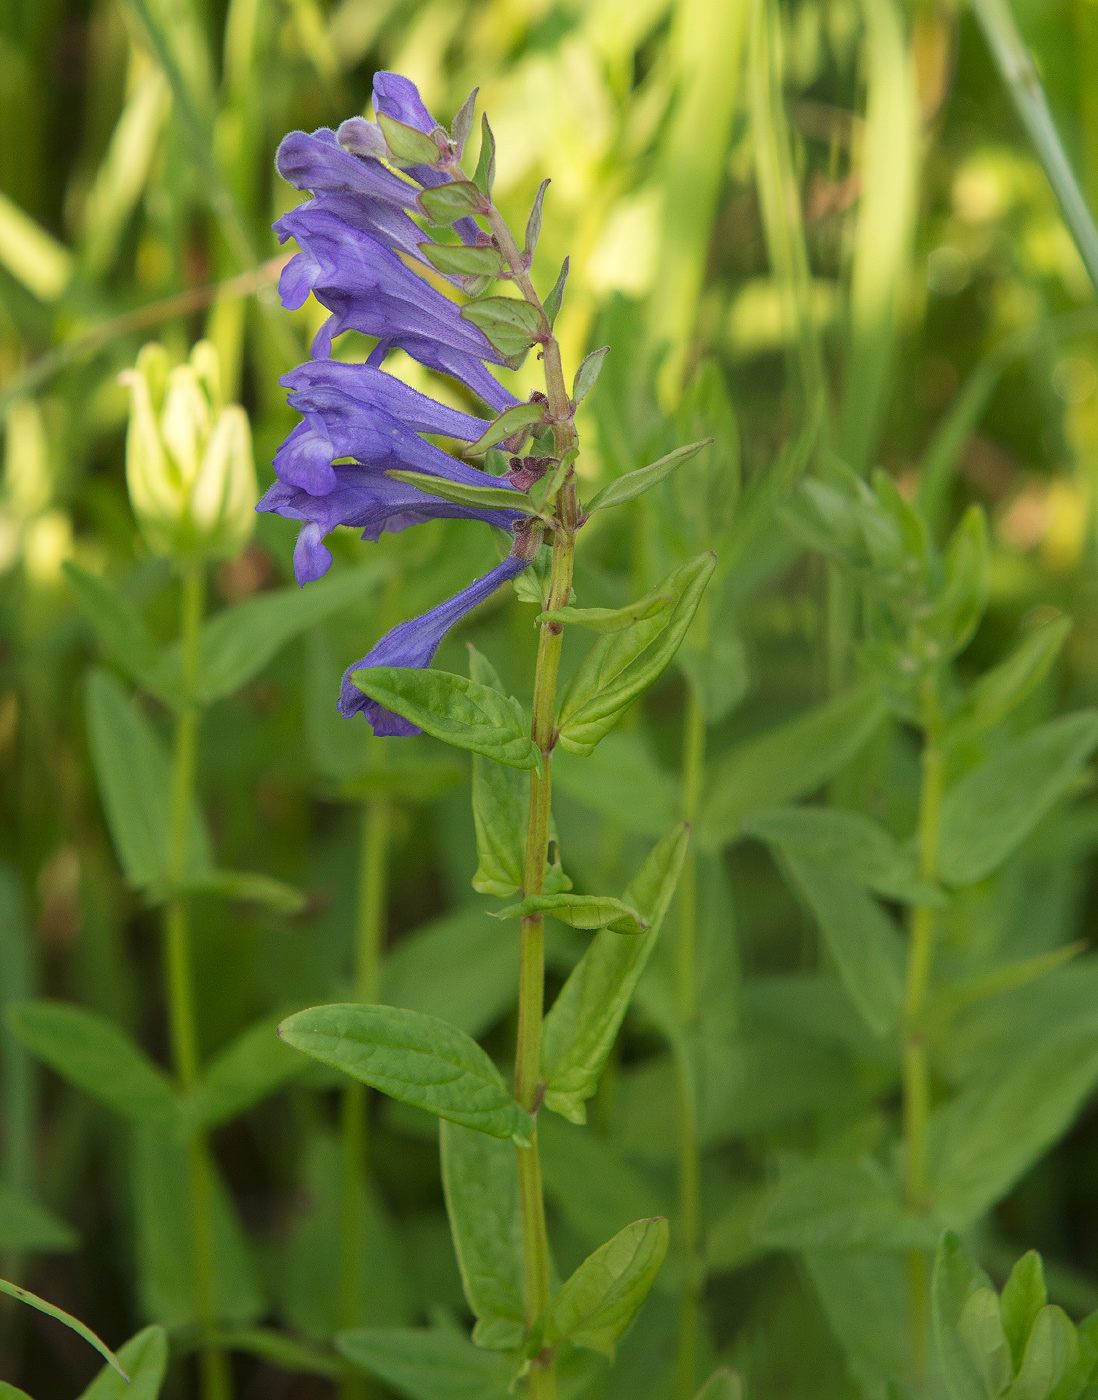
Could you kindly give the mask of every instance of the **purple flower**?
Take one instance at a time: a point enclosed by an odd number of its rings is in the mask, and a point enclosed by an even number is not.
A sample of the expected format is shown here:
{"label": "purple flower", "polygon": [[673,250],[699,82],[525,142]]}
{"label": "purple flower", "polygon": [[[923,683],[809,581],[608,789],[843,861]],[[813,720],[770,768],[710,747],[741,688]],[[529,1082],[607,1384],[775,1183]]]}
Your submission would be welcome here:
{"label": "purple flower", "polygon": [[461,618],[486,599],[506,581],[517,576],[527,564],[512,555],[488,573],[448,600],[425,614],[397,625],[378,642],[365,657],[348,668],[344,676],[339,703],[340,712],[347,718],[358,712],[364,713],[375,734],[381,736],[413,736],[422,732],[418,727],[369,698],[352,683],[351,675],[362,668],[388,666],[424,668],[429,666],[444,636]]}

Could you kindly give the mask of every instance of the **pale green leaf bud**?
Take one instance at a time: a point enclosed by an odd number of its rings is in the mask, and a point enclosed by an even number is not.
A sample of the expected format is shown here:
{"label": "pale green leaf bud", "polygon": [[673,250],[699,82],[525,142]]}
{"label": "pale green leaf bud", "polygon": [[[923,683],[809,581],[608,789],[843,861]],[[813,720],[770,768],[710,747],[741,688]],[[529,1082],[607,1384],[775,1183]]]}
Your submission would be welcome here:
{"label": "pale green leaf bud", "polygon": [[134,511],[150,549],[159,554],[225,556],[238,552],[252,532],[258,494],[248,417],[239,405],[223,405],[219,357],[216,348],[206,340],[195,345],[187,364],[172,367],[161,346],[150,343],[141,350],[135,368],[119,377],[131,390],[131,409],[126,446],[127,483]]}

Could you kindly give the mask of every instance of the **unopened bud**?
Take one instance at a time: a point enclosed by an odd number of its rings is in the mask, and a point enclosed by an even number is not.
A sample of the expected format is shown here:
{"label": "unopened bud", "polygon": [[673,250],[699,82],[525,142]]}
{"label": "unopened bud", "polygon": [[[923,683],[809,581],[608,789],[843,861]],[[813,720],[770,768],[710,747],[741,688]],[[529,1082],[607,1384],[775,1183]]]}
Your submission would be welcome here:
{"label": "unopened bud", "polygon": [[172,367],[164,349],[154,342],[142,348],[134,368],[118,376],[131,391],[131,408],[126,445],[126,474],[131,503],[145,539],[154,553],[177,556],[233,556],[251,536],[258,495],[248,418],[241,406],[222,404],[218,353],[210,341],[196,343],[187,364]]}

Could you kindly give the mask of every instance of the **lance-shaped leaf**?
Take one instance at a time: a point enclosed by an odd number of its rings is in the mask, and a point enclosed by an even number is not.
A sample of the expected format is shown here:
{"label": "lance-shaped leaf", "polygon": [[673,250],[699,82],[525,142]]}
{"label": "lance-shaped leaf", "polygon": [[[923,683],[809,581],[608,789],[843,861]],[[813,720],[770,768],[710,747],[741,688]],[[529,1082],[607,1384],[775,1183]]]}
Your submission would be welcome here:
{"label": "lance-shaped leaf", "polygon": [[272,877],[256,872],[213,869],[183,880],[178,890],[165,886],[162,892],[165,897],[178,892],[186,892],[212,894],[222,898],[260,904],[281,914],[290,915],[300,912],[307,901],[300,891]]}
{"label": "lance-shaped leaf", "polygon": [[563,261],[555,283],[543,303],[546,316],[551,328],[555,326],[555,322],[561,307],[570,269],[570,259],[566,256]]}
{"label": "lance-shaped leaf", "polygon": [[595,1093],[600,1074],[649,957],[681,874],[689,838],[689,828],[679,823],[661,839],[625,891],[622,900],[641,914],[650,927],[639,937],[619,934],[608,928],[600,931],[565,983],[544,1024],[541,1061],[542,1077],[546,1084],[545,1106],[576,1123],[585,1122],[585,1101]]}
{"label": "lance-shaped leaf", "polygon": [[471,301],[461,308],[461,316],[476,325],[500,354],[510,363],[521,360],[532,344],[545,338],[547,329],[541,315],[533,305],[522,300],[499,296],[490,296]]}
{"label": "lance-shaped leaf", "polygon": [[0,1185],[0,1251],[15,1251],[57,1252],[75,1249],[79,1242],[76,1232],[64,1221],[36,1201],[4,1185]]}
{"label": "lance-shaped leaf", "polygon": [[409,165],[436,165],[440,159],[440,149],[431,136],[393,118],[384,113],[378,113],[378,122],[390,151],[397,162]]}
{"label": "lance-shaped leaf", "polygon": [[538,914],[549,914],[572,927],[590,930],[610,927],[621,934],[640,934],[646,927],[635,910],[620,900],[609,896],[596,896],[561,893],[533,895],[496,913],[497,918],[520,918]]}
{"label": "lance-shaped leaf", "polygon": [[182,1124],[181,1103],[169,1078],[117,1026],[95,1012],[64,1002],[37,1000],[13,1005],[8,1012],[9,1026],[20,1041],[59,1075],[131,1121],[164,1131],[176,1130]]}
{"label": "lance-shaped leaf", "polygon": [[197,1128],[208,1129],[234,1118],[279,1089],[305,1067],[299,1056],[279,1039],[276,1020],[266,1018],[246,1030],[204,1066],[200,1077],[183,1102],[183,1111],[188,1121]]}
{"label": "lance-shaped leaf", "polygon": [[670,608],[621,632],[600,638],[577,670],[562,702],[559,724],[560,741],[569,751],[587,756],[636,699],[653,684],[673,658],[687,632],[715,566],[715,555],[704,553],[675,570],[659,586],[659,592],[668,594],[675,600]]}
{"label": "lance-shaped leaf", "polygon": [[419,195],[419,203],[426,216],[433,224],[441,226],[453,223],[462,218],[480,213],[483,209],[483,197],[478,187],[471,181],[455,181],[422,190]]}
{"label": "lance-shaped leaf", "polygon": [[616,1346],[632,1323],[649,1292],[663,1262],[670,1236],[667,1219],[659,1217],[632,1223],[585,1260],[569,1278],[534,1327],[529,1347],[554,1346],[565,1340],[613,1358]]}
{"label": "lance-shaped leaf", "polygon": [[508,1400],[508,1388],[515,1375],[513,1358],[474,1346],[460,1329],[446,1326],[434,1328],[395,1328],[354,1330],[340,1333],[335,1339],[338,1350],[357,1368],[377,1377],[413,1400]]}
{"label": "lance-shaped leaf", "polygon": [[528,267],[532,259],[539,238],[542,225],[544,197],[551,179],[546,178],[541,182],[535,195],[525,232],[524,249],[525,260]]}
{"label": "lance-shaped leaf", "polygon": [[501,255],[495,248],[488,246],[473,246],[462,244],[442,244],[426,241],[418,245],[426,260],[443,274],[495,278],[503,269],[505,264]]}
{"label": "lance-shaped leaf", "polygon": [[742,819],[750,812],[786,803],[813,792],[843,768],[864,745],[885,716],[884,707],[875,692],[866,687],[849,692],[773,728],[732,749],[709,765],[708,791],[703,801],[698,833],[699,843],[713,848],[740,837]]}
{"label": "lance-shaped leaf", "polygon": [[610,347],[606,346],[589,353],[578,367],[574,379],[572,398],[574,406],[578,406],[595,385]]}
{"label": "lance-shaped leaf", "polygon": [[453,119],[450,135],[459,157],[463,151],[471,131],[475,115],[476,102],[480,87],[474,87],[470,92]]}
{"label": "lance-shaped leaf", "polygon": [[1022,738],[1009,742],[949,790],[942,806],[939,839],[939,871],[946,884],[965,885],[977,882],[999,867],[1073,783],[1098,743],[1098,710],[1085,710],[1049,721]]}
{"label": "lance-shaped leaf", "polygon": [[[228,696],[252,679],[286,643],[318,622],[346,608],[349,604],[365,599],[389,575],[391,562],[379,558],[359,567],[332,574],[306,588],[293,586],[260,594],[213,616],[203,627],[196,698],[203,705]],[[178,654],[173,655],[173,665],[178,676]]]}
{"label": "lance-shaped leaf", "polygon": [[530,1116],[513,1098],[495,1065],[476,1041],[457,1028],[435,1017],[395,1007],[350,1004],[317,1007],[297,1013],[280,1023],[279,1034],[286,1043],[399,1100],[495,1137],[528,1142],[532,1126]]}
{"label": "lance-shaped leaf", "polygon": [[516,510],[525,510],[530,514],[535,513],[533,505],[525,494],[513,488],[486,485],[482,486],[453,481],[427,473],[421,473],[394,469],[387,472],[388,476],[423,491],[427,494],[460,504],[480,509],[495,510],[503,509]]}
{"label": "lance-shaped leaf", "polygon": [[694,1400],[743,1400],[744,1388],[740,1373],[728,1367],[718,1367],[695,1395]]}
{"label": "lance-shaped leaf", "polygon": [[[85,681],[85,705],[93,766],[114,845],[129,885],[150,891],[166,883],[170,861],[170,762],[161,740],[113,675],[93,668]],[[199,879],[212,871],[212,859],[206,829],[195,805],[189,813],[187,875]]]}
{"label": "lance-shaped leaf", "polygon": [[972,686],[965,700],[946,725],[945,742],[952,747],[972,741],[1002,721],[1033,689],[1049,671],[1072,627],[1071,618],[1058,617],[1037,628],[1025,638],[1006,659],[978,678]]}
{"label": "lance-shaped leaf", "polygon": [[604,487],[586,504],[585,509],[588,513],[622,504],[643,494],[658,484],[711,442],[711,437],[677,449],[652,464],[617,478]]}
{"label": "lance-shaped leaf", "polygon": [[110,658],[124,668],[131,678],[144,689],[173,705],[177,705],[181,698],[166,673],[165,654],[155,641],[142,620],[123,597],[110,585],[71,562],[66,562],[64,568],[78,606],[95,630]]}
{"label": "lance-shaped leaf", "polygon": [[829,806],[771,807],[752,814],[743,824],[744,834],[753,835],[797,859],[806,861],[876,892],[907,903],[942,905],[946,899],[938,888],[918,880],[914,856],[903,848],[881,824],[862,814]]}
{"label": "lance-shaped leaf", "polygon": [[672,601],[670,593],[655,591],[636,602],[617,609],[568,607],[563,609],[542,612],[535,620],[539,623],[549,621],[580,626],[596,632],[607,633],[622,631],[636,623],[652,618],[665,610]]}
{"label": "lance-shaped leaf", "polygon": [[934,1263],[931,1287],[932,1322],[938,1357],[951,1400],[987,1400],[987,1391],[974,1359],[959,1330],[964,1309],[974,1295],[991,1287],[989,1277],[969,1256],[958,1236],[948,1230],[942,1236]]}
{"label": "lance-shaped leaf", "polygon": [[500,415],[486,430],[478,440],[465,450],[466,455],[475,455],[485,452],[496,444],[520,431],[527,430],[536,424],[545,421],[546,406],[541,403],[521,403],[513,406]]}
{"label": "lance-shaped leaf", "polygon": [[[472,763],[472,805],[478,862],[472,881],[473,887],[479,893],[508,897],[522,888],[524,857],[522,795],[521,777],[516,770],[475,753]],[[503,684],[489,661],[470,644],[470,675],[472,679],[503,694]]]}
{"label": "lance-shaped leaf", "polygon": [[440,1124],[440,1156],[444,1191],[454,1246],[467,1302],[477,1320],[474,1338],[478,1345],[502,1351],[520,1345],[524,1334],[522,1226],[515,1152],[511,1144],[445,1121]]}
{"label": "lance-shaped leaf", "polygon": [[0,1292],[20,1301],[69,1327],[99,1352],[124,1381],[129,1381],[129,1377],[114,1352],[86,1325],[68,1313],[31,1292],[4,1279],[0,1279]]}
{"label": "lance-shaped leaf", "polygon": [[482,114],[482,137],[477,166],[472,181],[486,198],[491,198],[495,175],[495,141],[486,114]]}
{"label": "lance-shaped leaf", "polygon": [[541,768],[541,754],[526,733],[525,721],[517,701],[469,679],[446,672],[398,667],[372,667],[354,671],[351,681],[368,696],[443,742],[484,755],[518,769]]}
{"label": "lance-shaped leaf", "polygon": [[168,1348],[166,1331],[162,1326],[154,1325],[145,1328],[127,1341],[118,1351],[118,1361],[129,1379],[128,1384],[115,1368],[109,1364],[102,1369],[80,1396],[80,1400],[146,1400],[158,1400],[168,1361]]}

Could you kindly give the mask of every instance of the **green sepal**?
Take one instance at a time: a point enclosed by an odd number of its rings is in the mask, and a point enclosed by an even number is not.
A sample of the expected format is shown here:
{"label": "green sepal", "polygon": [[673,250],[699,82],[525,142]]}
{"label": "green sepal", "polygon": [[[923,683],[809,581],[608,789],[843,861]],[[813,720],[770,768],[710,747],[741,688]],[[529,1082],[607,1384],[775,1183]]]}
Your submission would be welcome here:
{"label": "green sepal", "polygon": [[471,133],[479,87],[474,87],[470,92],[455,116],[451,125],[450,139],[460,157]]}
{"label": "green sepal", "polygon": [[383,113],[377,113],[377,120],[395,162],[410,165],[437,165],[440,160],[440,150],[435,141],[428,135]]}
{"label": "green sepal", "polygon": [[493,1137],[529,1143],[533,1129],[532,1117],[514,1100],[496,1066],[474,1039],[444,1020],[407,1009],[379,1005],[339,1004],[312,1008],[292,1015],[279,1025],[278,1034],[287,1044],[398,1100]]}
{"label": "green sepal", "polygon": [[527,734],[525,719],[517,700],[463,677],[440,671],[397,667],[376,667],[357,670],[351,676],[352,683],[366,695],[442,741],[518,768],[542,770],[542,756]]}
{"label": "green sepal", "polygon": [[664,1217],[634,1222],[589,1256],[565,1283],[531,1330],[526,1349],[528,1356],[536,1356],[543,1347],[553,1347],[565,1340],[613,1359],[617,1345],[631,1325],[650,1290],[663,1263],[669,1240],[669,1225]]}
{"label": "green sepal", "polygon": [[562,702],[559,721],[560,742],[570,751],[586,756],[620,719],[628,707],[655,682],[670,662],[688,630],[716,564],[715,556],[706,552],[678,567],[658,587],[675,599],[672,606],[622,631],[600,638],[578,668]]}
{"label": "green sepal", "polygon": [[626,474],[607,484],[584,506],[588,514],[627,502],[650,490],[713,440],[705,439],[677,449],[644,468]]}
{"label": "green sepal", "polygon": [[503,440],[521,431],[527,431],[535,424],[545,421],[546,405],[532,402],[517,404],[508,409],[493,421],[477,441],[464,450],[466,455],[479,455]]}
{"label": "green sepal", "polygon": [[491,199],[495,175],[495,141],[486,114],[482,114],[482,138],[478,160],[473,179],[474,184],[487,199]]}
{"label": "green sepal", "polygon": [[494,916],[501,919],[526,917],[537,914],[549,914],[572,927],[587,930],[607,928],[622,934],[641,934],[647,927],[635,910],[621,900],[608,896],[596,896],[562,893],[533,895],[500,911],[494,911]]}
{"label": "green sepal", "polygon": [[543,304],[545,312],[550,328],[553,328],[561,307],[570,269],[570,258],[566,256],[553,286]]}
{"label": "green sepal", "polygon": [[471,246],[463,244],[442,244],[426,240],[418,245],[426,260],[440,272],[450,275],[496,278],[505,266],[504,261],[499,251],[490,246]]}
{"label": "green sepal", "polygon": [[509,487],[471,485],[426,473],[393,469],[385,473],[390,477],[421,490],[426,494],[479,509],[499,510],[504,509],[518,510],[526,514],[535,514],[534,509],[526,494]]}
{"label": "green sepal", "polygon": [[542,225],[544,197],[551,180],[547,178],[542,180],[535,195],[526,226],[524,244],[524,254],[526,265],[530,265],[539,238]]}
{"label": "green sepal", "polygon": [[459,219],[483,213],[482,194],[472,182],[461,180],[420,190],[418,201],[426,217],[437,226],[452,224]]}
{"label": "green sepal", "polygon": [[537,511],[544,518],[551,512],[553,501],[572,470],[578,455],[578,449],[572,447],[559,462],[538,481],[534,482],[529,489],[529,496]]}

